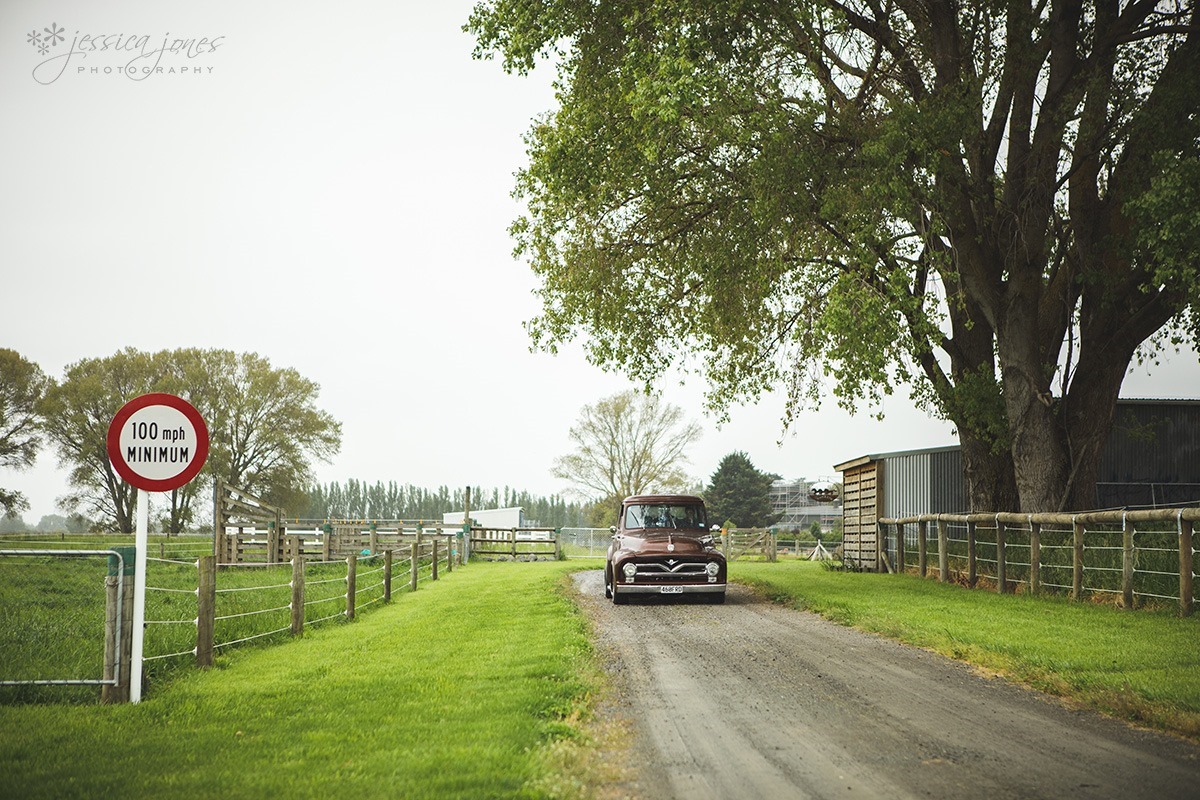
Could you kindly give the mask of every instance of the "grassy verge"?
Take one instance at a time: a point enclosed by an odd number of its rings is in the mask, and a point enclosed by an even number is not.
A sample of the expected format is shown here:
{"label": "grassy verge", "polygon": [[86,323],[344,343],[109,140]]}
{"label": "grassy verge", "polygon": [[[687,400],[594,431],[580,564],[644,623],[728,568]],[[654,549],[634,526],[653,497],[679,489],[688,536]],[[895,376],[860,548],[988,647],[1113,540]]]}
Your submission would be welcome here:
{"label": "grassy verge", "polygon": [[559,742],[577,735],[594,676],[585,622],[558,587],[574,565],[554,562],[530,564],[472,564],[353,623],[319,630],[281,646],[241,650],[223,658],[216,669],[179,678],[137,706],[0,706],[0,795],[11,797],[324,797],[487,798],[544,796],[552,791],[555,759],[545,756]]}
{"label": "grassy verge", "polygon": [[1108,606],[1074,603],[1064,598],[1001,595],[905,576],[833,572],[811,562],[737,563],[735,576],[779,601],[810,610],[835,621],[942,653],[1119,717],[1200,739],[1200,618],[1178,619],[1173,612],[1125,611]]}

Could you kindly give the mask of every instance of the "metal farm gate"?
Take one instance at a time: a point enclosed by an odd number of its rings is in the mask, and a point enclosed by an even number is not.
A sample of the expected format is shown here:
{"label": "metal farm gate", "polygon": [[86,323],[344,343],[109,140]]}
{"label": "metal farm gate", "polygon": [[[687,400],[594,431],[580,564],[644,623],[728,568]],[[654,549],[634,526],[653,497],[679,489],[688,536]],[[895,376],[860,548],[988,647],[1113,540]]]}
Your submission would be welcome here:
{"label": "metal farm gate", "polygon": [[23,698],[64,699],[60,688],[39,689],[34,687],[100,687],[104,702],[121,702],[128,699],[133,589],[133,547],[104,550],[62,549],[0,549],[0,606],[5,618],[0,630],[0,686],[5,694],[12,692]]}

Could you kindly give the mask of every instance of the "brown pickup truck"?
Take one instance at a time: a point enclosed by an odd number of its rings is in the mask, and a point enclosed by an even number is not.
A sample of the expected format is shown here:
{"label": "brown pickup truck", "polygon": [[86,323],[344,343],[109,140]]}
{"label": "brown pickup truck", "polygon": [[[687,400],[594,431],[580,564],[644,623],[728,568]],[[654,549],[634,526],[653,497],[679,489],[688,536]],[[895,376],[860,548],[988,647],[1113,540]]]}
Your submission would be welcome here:
{"label": "brown pickup truck", "polygon": [[642,495],[628,497],[623,501],[618,525],[613,528],[613,538],[607,552],[605,571],[605,594],[617,604],[628,602],[634,595],[692,595],[711,603],[721,603],[725,600],[727,564],[708,526],[705,507],[701,498],[685,495]]}

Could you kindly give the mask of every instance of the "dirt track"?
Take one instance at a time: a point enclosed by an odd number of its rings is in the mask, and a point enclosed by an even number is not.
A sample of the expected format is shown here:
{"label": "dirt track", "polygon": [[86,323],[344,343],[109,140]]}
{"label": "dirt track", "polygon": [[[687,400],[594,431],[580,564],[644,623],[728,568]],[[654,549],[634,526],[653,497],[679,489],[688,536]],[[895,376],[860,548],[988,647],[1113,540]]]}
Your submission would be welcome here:
{"label": "dirt track", "polygon": [[1200,748],[1175,738],[1135,729],[1096,714],[1068,709],[1039,693],[976,674],[960,663],[771,604],[734,585],[723,607],[657,599],[618,608],[603,598],[602,572],[577,573],[576,582],[619,691],[614,711],[630,718],[643,755],[636,778],[620,790],[645,798],[752,798],[977,797],[998,798],[1194,798],[1200,796]]}

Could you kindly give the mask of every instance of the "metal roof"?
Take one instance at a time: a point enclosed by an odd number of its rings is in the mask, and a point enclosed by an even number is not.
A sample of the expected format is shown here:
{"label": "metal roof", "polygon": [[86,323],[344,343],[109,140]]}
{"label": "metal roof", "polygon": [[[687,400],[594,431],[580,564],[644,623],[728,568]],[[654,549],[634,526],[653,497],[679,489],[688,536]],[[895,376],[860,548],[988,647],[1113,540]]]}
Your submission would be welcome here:
{"label": "metal roof", "polygon": [[957,444],[945,446],[865,455],[833,466],[834,471],[842,472],[848,469],[868,463],[889,458],[948,452],[959,450],[961,446]]}

